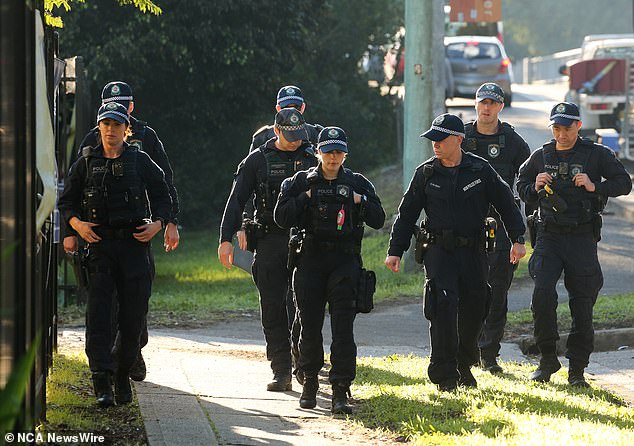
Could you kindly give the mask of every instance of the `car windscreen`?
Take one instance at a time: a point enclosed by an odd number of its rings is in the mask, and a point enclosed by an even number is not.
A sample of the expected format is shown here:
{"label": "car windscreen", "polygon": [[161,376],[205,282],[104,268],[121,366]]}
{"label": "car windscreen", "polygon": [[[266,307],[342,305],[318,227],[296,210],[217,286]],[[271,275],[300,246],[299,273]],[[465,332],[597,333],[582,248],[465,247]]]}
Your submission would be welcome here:
{"label": "car windscreen", "polygon": [[500,49],[497,45],[490,43],[485,43],[473,41],[467,42],[459,42],[448,44],[446,50],[447,57],[451,59],[497,59],[501,57]]}
{"label": "car windscreen", "polygon": [[598,47],[594,57],[597,58],[613,58],[617,59],[634,58],[634,47],[628,46],[624,47]]}

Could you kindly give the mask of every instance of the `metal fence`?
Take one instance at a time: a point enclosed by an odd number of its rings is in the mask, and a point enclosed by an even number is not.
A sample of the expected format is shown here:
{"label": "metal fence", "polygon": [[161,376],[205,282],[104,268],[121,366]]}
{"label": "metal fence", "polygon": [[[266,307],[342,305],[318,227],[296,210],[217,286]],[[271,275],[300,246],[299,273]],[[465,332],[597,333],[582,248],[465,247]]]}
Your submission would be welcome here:
{"label": "metal fence", "polygon": [[535,57],[523,58],[520,63],[514,65],[514,70],[515,82],[528,84],[535,83],[557,83],[565,81],[567,78],[559,73],[560,67],[568,62],[579,58],[581,54],[581,49],[577,48],[548,55]]}

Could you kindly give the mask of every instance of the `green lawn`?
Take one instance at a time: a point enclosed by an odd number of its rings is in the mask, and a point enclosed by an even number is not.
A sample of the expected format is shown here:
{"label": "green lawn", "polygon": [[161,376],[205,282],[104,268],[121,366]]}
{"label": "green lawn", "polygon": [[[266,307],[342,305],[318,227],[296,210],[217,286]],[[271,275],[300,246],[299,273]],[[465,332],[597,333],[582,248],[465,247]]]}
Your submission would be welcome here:
{"label": "green lawn", "polygon": [[56,352],[46,385],[47,401],[46,421],[39,429],[45,433],[50,432],[60,435],[76,435],[80,432],[88,432],[106,437],[104,444],[113,445],[147,445],[147,439],[140,410],[136,398],[132,404],[102,408],[96,406],[87,360],[85,354],[79,351],[71,352]]}
{"label": "green lawn", "polygon": [[[625,328],[634,326],[634,293],[630,294],[613,296],[602,296],[598,298],[594,308],[594,314],[593,321],[595,329],[621,328]],[[514,332],[523,332],[532,333],[533,321],[530,309],[508,313],[507,330]],[[570,311],[567,304],[557,306],[557,318],[560,332],[566,332],[570,329],[571,323]]]}
{"label": "green lawn", "polygon": [[357,377],[351,390],[355,398],[360,402],[359,409],[351,418],[354,422],[369,428],[385,430],[393,435],[418,445],[548,445],[589,444],[634,445],[634,413],[631,408],[611,394],[597,388],[574,390],[567,385],[565,370],[553,375],[552,384],[539,384],[528,381],[526,377],[535,366],[503,363],[506,373],[497,377],[476,368],[471,369],[478,382],[478,389],[460,389],[452,393],[441,392],[427,379],[428,358],[393,355],[380,358],[359,358]]}

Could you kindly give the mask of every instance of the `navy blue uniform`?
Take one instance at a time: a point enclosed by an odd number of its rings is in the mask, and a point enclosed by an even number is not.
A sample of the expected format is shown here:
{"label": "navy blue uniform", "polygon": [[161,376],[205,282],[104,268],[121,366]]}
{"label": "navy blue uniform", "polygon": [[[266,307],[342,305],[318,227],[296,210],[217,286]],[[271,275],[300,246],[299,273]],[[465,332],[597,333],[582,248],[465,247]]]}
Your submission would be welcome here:
{"label": "navy blue uniform", "polygon": [[[169,216],[165,221],[177,224],[177,220],[180,209],[177,191],[173,182],[173,171],[164,147],[161,141],[153,128],[149,127],[145,122],[130,116],[130,128],[133,134],[126,140],[130,145],[134,146],[148,154],[152,160],[163,170],[171,199],[171,211]],[[81,156],[81,152],[84,147],[95,147],[100,143],[99,127],[94,127],[84,138],[81,143],[78,155]],[[141,337],[140,348],[143,348],[148,342],[147,320],[145,321]],[[150,248],[150,260],[152,268],[152,279],[154,279],[155,273],[154,257]],[[120,335],[114,341],[116,351],[120,343]],[[117,327],[117,319],[113,316],[113,324]],[[113,310],[116,314],[118,310],[115,304]],[[138,360],[142,361],[141,353]]]}
{"label": "navy blue uniform", "polygon": [[[172,205],[171,212],[167,222],[177,223],[178,215],[180,211],[178,196],[177,191],[173,182],[173,171],[162,142],[161,141],[153,128],[149,127],[145,122],[130,116],[130,128],[133,134],[126,140],[129,144],[135,146],[149,155],[152,160],[163,170],[168,187]],[[81,150],[86,146],[96,147],[100,141],[100,137],[98,127],[94,127],[90,132],[86,134],[80,145],[78,156],[82,155]]]}
{"label": "navy blue uniform", "polygon": [[[330,383],[348,387],[356,375],[356,345],[354,341],[353,326],[356,313],[356,295],[361,269],[360,249],[363,235],[364,224],[379,230],[384,224],[385,214],[372,184],[363,175],[341,168],[336,180],[326,180],[323,176],[320,165],[300,173],[284,182],[275,210],[275,221],[284,228],[298,227],[306,233],[301,255],[293,276],[293,283],[301,328],[298,369],[306,376],[316,377],[324,363],[322,330],[327,302],[330,307],[332,333]],[[354,192],[365,196],[361,204],[355,205],[353,199]],[[337,215],[342,209],[345,215],[343,224],[337,225]],[[310,199],[306,193],[309,189],[311,193]]]}
{"label": "navy blue uniform", "polygon": [[[508,302],[508,293],[517,264],[512,264],[509,260],[510,241],[498,213],[492,207],[488,215],[495,218],[497,223],[496,250],[487,254],[489,267],[488,276],[488,282],[491,288],[491,301],[489,311],[485,321],[478,341],[481,357],[486,361],[491,361],[498,356],[503,336],[507,318]],[[498,121],[497,133],[490,135],[480,134],[477,129],[477,122],[465,124],[465,139],[462,144],[463,150],[471,152],[487,160],[496,171],[509,186],[513,188],[520,167],[530,155],[530,148],[526,142],[514,129],[510,124]]]}
{"label": "navy blue uniform", "polygon": [[[587,366],[593,347],[594,332],[592,323],[594,303],[603,284],[603,277],[597,255],[597,242],[600,237],[601,211],[608,198],[628,194],[632,187],[631,179],[620,162],[609,148],[578,137],[576,144],[569,150],[557,150],[554,140],[537,149],[521,167],[517,187],[521,198],[528,204],[538,204],[539,220],[534,251],[529,262],[529,272],[535,283],[531,306],[535,323],[534,332],[536,341],[542,355],[554,355],[556,342],[559,338],[556,317],[557,299],[556,284],[563,270],[565,276],[565,286],[569,294],[569,303],[572,319],[571,331],[567,343],[566,355],[572,368],[582,369]],[[535,181],[538,173],[547,172],[553,176],[552,188],[565,202],[568,208],[553,210],[552,199],[546,197],[540,198],[535,188]],[[574,185],[573,178],[576,173],[586,173],[597,189],[592,193]]]}
{"label": "navy blue uniform", "polygon": [[115,290],[119,305],[118,321],[123,343],[119,350],[116,366],[120,373],[126,374],[138,356],[140,337],[150,295],[152,270],[149,250],[150,244],[137,241],[132,235],[135,230],[147,218],[167,220],[171,214],[171,202],[163,172],[147,155],[124,142],[124,150],[120,157],[113,159],[104,158],[101,144],[73,164],[65,181],[64,191],[57,202],[71,235],[76,235],[68,223],[72,217],[100,224],[92,230],[102,238],[101,242],[89,244],[88,266],[89,270],[89,291],[86,322],[86,352],[92,372],[115,371],[115,364],[111,352],[112,329],[111,322],[111,311]]}
{"label": "navy blue uniform", "polygon": [[511,190],[485,159],[463,151],[461,165],[451,168],[444,167],[434,156],[418,167],[399,207],[399,213],[392,229],[388,255],[401,257],[408,248],[422,209],[426,212],[425,226],[435,239],[423,259],[426,278],[424,305],[424,315],[430,322],[431,345],[432,351],[428,373],[431,381],[437,384],[446,383],[457,383],[459,376],[457,368],[466,369],[479,361],[477,341],[488,308],[490,297],[487,282],[487,261],[484,245],[484,223],[491,204],[497,209],[512,241],[525,232],[525,228],[521,214],[515,204]]}
{"label": "navy blue uniform", "polygon": [[290,374],[291,366],[290,328],[296,311],[287,307],[287,296],[289,288],[289,275],[287,267],[289,231],[278,227],[273,220],[273,212],[282,181],[298,171],[306,169],[318,163],[311,150],[303,146],[294,151],[280,151],[275,146],[275,140],[271,139],[261,147],[253,151],[239,164],[222,219],[220,231],[220,242],[231,242],[234,235],[242,226],[243,212],[248,201],[255,195],[255,219],[262,227],[262,233],[257,242],[252,270],[253,278],[259,292],[262,322],[266,343],[267,357],[274,373]]}

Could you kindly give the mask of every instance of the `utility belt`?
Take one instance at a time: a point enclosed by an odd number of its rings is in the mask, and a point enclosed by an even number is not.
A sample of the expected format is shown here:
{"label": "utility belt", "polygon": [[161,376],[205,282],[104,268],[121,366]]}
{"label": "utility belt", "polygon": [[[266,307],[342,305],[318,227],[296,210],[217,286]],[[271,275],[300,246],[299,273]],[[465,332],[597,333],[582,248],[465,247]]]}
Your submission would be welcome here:
{"label": "utility belt", "polygon": [[98,226],[93,228],[93,231],[102,239],[128,239],[133,238],[134,233],[138,232],[135,227],[129,228],[117,228],[106,226]]}
{"label": "utility belt", "polygon": [[244,218],[243,221],[242,228],[245,232],[247,245],[246,250],[251,252],[255,252],[257,245],[257,241],[269,234],[283,235],[288,236],[289,230],[281,228],[274,224],[269,225],[261,223],[249,218]]}
{"label": "utility belt", "polygon": [[304,238],[302,252],[320,253],[329,252],[338,252],[344,254],[348,254],[361,255],[361,246],[358,244],[351,241],[349,242],[335,241],[323,241],[315,238],[311,235],[306,235],[305,240]]}
{"label": "utility belt", "polygon": [[475,237],[456,235],[454,229],[446,229],[442,230],[432,229],[428,229],[423,226],[419,227],[417,226],[415,232],[416,239],[414,256],[417,263],[422,264],[426,253],[432,245],[437,245],[448,251],[452,251],[457,248],[461,248],[465,247],[470,248],[486,249],[487,253],[495,251],[495,240],[497,224],[494,218],[490,217],[486,219],[483,236]]}

